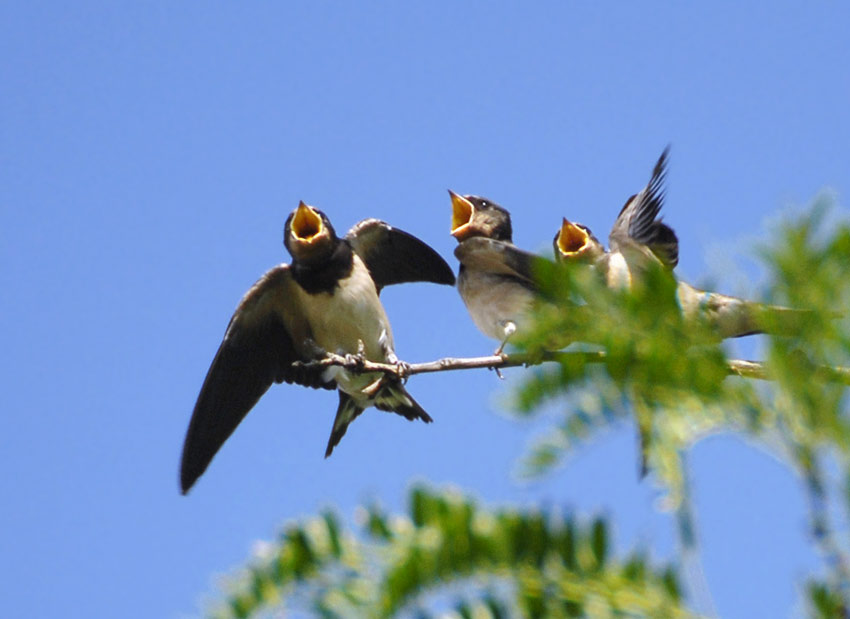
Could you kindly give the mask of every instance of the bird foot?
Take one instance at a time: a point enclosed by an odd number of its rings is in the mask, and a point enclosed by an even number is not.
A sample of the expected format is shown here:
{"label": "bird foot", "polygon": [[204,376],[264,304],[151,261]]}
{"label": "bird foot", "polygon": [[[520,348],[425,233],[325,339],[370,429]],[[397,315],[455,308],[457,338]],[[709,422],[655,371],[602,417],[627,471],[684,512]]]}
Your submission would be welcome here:
{"label": "bird foot", "polygon": [[[508,355],[500,350],[496,352],[496,356],[499,356],[503,362],[508,361]],[[498,367],[494,367],[493,369],[500,380],[504,380],[504,377]]]}
{"label": "bird foot", "polygon": [[410,364],[399,359],[393,351],[387,351],[387,362],[390,364],[395,366],[397,377],[405,384],[410,374]]}
{"label": "bird foot", "polygon": [[406,383],[409,377],[411,369],[410,364],[401,360],[397,360],[395,364],[396,368],[396,373],[402,383]]}
{"label": "bird foot", "polygon": [[357,354],[346,353],[344,357],[346,366],[347,369],[358,370],[362,370],[364,366],[366,361],[365,357],[362,353],[358,352]]}

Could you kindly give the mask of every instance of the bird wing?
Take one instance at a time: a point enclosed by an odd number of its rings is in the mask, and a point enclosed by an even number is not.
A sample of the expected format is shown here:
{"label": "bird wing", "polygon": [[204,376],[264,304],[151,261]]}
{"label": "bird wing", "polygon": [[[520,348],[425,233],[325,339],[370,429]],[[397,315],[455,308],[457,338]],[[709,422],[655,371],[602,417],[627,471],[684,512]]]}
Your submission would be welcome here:
{"label": "bird wing", "polygon": [[421,240],[382,221],[375,219],[366,219],[355,225],[347,234],[345,238],[367,266],[378,290],[387,285],[409,282],[422,281],[451,285],[455,284],[455,277],[450,267],[437,252]]}
{"label": "bird wing", "polygon": [[663,151],[656,164],[649,182],[641,192],[630,197],[620,212],[609,235],[609,244],[612,251],[620,251],[626,244],[637,243],[649,247],[655,257],[671,269],[678,263],[678,240],[674,231],[668,226],[657,219],[665,198],[666,167],[669,153],[669,147]]}
{"label": "bird wing", "polygon": [[268,271],[244,296],[230,321],[221,344],[209,369],[197,400],[184,442],[180,474],[182,492],[186,493],[205,470],[218,450],[273,382],[295,383],[315,388],[335,389],[335,383],[322,380],[322,370],[292,367],[292,362],[309,358],[304,348],[304,340],[310,336],[309,326],[301,310],[288,265],[280,265]]}
{"label": "bird wing", "polygon": [[500,275],[514,279],[528,288],[534,290],[538,289],[536,276],[540,262],[546,262],[546,258],[521,250],[511,243],[482,237],[472,237],[460,243],[456,248],[454,253],[462,265],[468,268],[483,271],[491,274]]}

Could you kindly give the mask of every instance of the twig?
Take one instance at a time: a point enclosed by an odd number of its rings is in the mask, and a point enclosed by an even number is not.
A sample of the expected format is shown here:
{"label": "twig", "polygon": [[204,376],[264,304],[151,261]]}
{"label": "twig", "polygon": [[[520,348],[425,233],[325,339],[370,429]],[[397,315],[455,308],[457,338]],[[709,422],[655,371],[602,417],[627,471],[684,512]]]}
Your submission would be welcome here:
{"label": "twig", "polygon": [[[377,372],[400,376],[455,370],[479,369],[484,368],[496,369],[512,367],[537,365],[544,362],[577,363],[601,363],[605,361],[604,352],[584,351],[571,352],[546,352],[541,355],[516,354],[510,355],[504,354],[470,358],[456,358],[448,357],[429,362],[417,363],[406,365],[406,371],[393,364],[378,363],[355,357],[345,357],[327,352],[325,357],[316,361],[295,363],[309,368],[339,366],[356,373]],[[772,376],[762,362],[732,359],[727,361],[729,374],[757,380],[772,380]],[[850,386],[850,368],[821,366],[818,370],[825,379]]]}
{"label": "twig", "polygon": [[510,356],[506,354],[469,358],[458,358],[448,357],[429,362],[406,364],[406,372],[396,365],[374,362],[353,356],[346,357],[327,352],[324,358],[309,362],[296,362],[292,364],[308,368],[339,366],[356,373],[379,372],[395,375],[410,375],[454,370],[477,369],[487,368],[492,369],[536,365],[548,361],[565,362],[569,360],[596,363],[604,361],[604,352],[546,352],[539,356],[516,354]]}
{"label": "twig", "polygon": [[[772,380],[774,379],[767,368],[762,363],[753,361],[743,360],[727,360],[729,374],[736,375],[747,378],[762,380]],[[819,366],[816,370],[818,377],[826,381],[850,385],[850,368],[837,366]]]}

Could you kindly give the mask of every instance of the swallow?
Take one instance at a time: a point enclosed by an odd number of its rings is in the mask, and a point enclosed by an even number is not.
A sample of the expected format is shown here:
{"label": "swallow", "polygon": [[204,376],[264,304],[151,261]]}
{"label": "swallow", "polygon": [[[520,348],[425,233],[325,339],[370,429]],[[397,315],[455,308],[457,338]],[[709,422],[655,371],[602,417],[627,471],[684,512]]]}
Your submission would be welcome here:
{"label": "swallow", "polygon": [[342,355],[357,355],[374,362],[401,364],[395,353],[391,326],[378,295],[385,285],[421,281],[452,285],[456,281],[450,267],[433,249],[415,237],[378,220],[369,218],[356,224],[342,239],[338,237],[326,214],[302,201],[286,220],[283,243],[293,258],[291,264],[281,264],[267,271],[243,297],[231,319],[202,386],[188,428],[183,448],[180,473],[181,493],[186,494],[236,427],[273,383],[290,383],[318,389],[337,389],[339,403],[324,457],[328,457],[345,433],[349,424],[369,406],[428,423],[433,420],[406,390],[399,377],[378,373],[354,373],[337,366],[313,369],[294,362],[314,361],[328,351]]}
{"label": "swallow", "polygon": [[507,210],[489,199],[472,195],[461,195],[449,190],[452,204],[452,218],[451,235],[459,242],[454,252],[460,264],[457,280],[458,290],[475,324],[482,333],[501,342],[495,354],[500,355],[509,338],[527,325],[531,310],[538,297],[539,287],[535,280],[536,264],[544,258],[520,249],[513,244],[511,218]]}
{"label": "swallow", "polygon": [[[679,241],[673,229],[661,221],[659,216],[665,200],[665,187],[669,147],[662,152],[653,170],[649,182],[640,192],[630,197],[621,209],[609,234],[609,252],[587,226],[564,219],[554,238],[553,245],[556,261],[590,264],[598,271],[608,287],[614,289],[627,289],[632,287],[652,265],[660,266],[671,273],[678,263],[679,253]],[[701,290],[679,280],[677,284],[677,299],[685,317],[706,319],[715,333],[723,339],[766,333],[781,335],[797,329],[808,312],[747,301],[739,298]]]}

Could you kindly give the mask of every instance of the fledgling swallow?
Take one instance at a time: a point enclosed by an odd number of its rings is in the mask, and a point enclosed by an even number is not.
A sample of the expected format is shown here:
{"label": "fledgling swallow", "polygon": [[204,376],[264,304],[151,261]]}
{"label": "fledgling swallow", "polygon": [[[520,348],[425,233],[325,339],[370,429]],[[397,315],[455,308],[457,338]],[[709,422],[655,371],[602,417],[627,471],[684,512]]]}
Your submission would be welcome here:
{"label": "fledgling swallow", "polygon": [[662,154],[656,164],[649,182],[639,193],[630,197],[622,208],[609,234],[610,251],[606,252],[601,244],[588,227],[570,221],[565,218],[553,242],[556,259],[561,261],[590,262],[602,273],[608,286],[612,288],[629,288],[634,278],[640,276],[650,263],[659,263],[672,270],[678,262],[678,240],[673,230],[658,218],[665,196],[666,167],[669,153],[669,146]]}
{"label": "fledgling swallow", "polygon": [[451,286],[456,281],[450,267],[433,249],[415,237],[373,218],[361,221],[339,239],[325,213],[302,202],[286,221],[283,241],[292,256],[292,263],[272,267],[244,296],[233,315],[198,396],[183,447],[180,476],[182,493],[186,494],[233,431],[273,382],[294,383],[309,387],[339,390],[339,404],[325,454],[327,458],[345,433],[349,424],[370,405],[384,411],[394,412],[410,420],[433,421],[398,379],[381,373],[354,373],[337,366],[314,369],[292,364],[314,360],[327,351],[343,355],[361,354],[369,361],[398,364],[390,324],[378,294],[385,285],[422,280]]}
{"label": "fledgling swallow", "polygon": [[459,243],[454,252],[460,263],[457,281],[459,292],[475,324],[486,335],[501,342],[495,354],[500,354],[511,335],[525,326],[539,289],[534,276],[535,263],[543,258],[517,248],[512,241],[512,226],[509,212],[491,200],[473,195],[462,196],[450,190],[452,206],[452,220],[451,233]]}
{"label": "fledgling swallow", "polygon": [[553,242],[554,253],[556,261],[590,265],[596,267],[605,257],[607,253],[604,247],[588,227],[582,224],[570,221],[564,216],[561,226],[555,236]]}
{"label": "fledgling swallow", "polygon": [[[609,252],[604,247],[587,227],[564,219],[553,241],[555,260],[593,264],[604,279],[608,287],[616,289],[630,288],[652,264],[661,265],[672,273],[678,262],[678,239],[674,231],[658,218],[665,199],[666,170],[669,154],[669,147],[663,151],[654,168],[650,180],[642,190],[628,199],[618,215],[609,235]],[[706,319],[715,333],[723,339],[763,333],[782,335],[799,328],[800,320],[804,319],[809,312],[745,301],[739,298],[701,290],[681,281],[677,281],[677,299],[685,317]]]}

